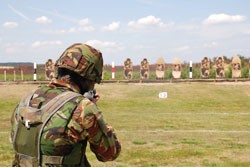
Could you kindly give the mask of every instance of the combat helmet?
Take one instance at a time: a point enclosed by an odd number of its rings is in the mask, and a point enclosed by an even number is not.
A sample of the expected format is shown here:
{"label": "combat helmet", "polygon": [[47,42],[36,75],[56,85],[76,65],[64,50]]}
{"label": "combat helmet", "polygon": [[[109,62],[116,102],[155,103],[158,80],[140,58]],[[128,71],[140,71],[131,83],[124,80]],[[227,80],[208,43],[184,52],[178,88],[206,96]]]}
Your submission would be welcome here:
{"label": "combat helmet", "polygon": [[76,43],[67,48],[62,54],[55,64],[56,69],[64,68],[69,70],[79,75],[84,78],[94,81],[96,82],[94,83],[100,83],[102,78],[103,62],[102,53],[96,49],[86,44]]}

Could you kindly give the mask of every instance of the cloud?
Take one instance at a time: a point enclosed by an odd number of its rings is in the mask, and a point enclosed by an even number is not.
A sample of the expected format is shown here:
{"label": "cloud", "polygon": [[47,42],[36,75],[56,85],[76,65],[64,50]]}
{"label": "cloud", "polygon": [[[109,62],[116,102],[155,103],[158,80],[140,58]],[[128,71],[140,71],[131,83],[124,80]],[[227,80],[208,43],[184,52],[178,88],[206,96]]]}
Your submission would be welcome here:
{"label": "cloud", "polygon": [[112,23],[108,25],[103,27],[103,30],[106,31],[114,31],[118,29],[119,29],[120,25],[120,23],[118,22],[112,22]]}
{"label": "cloud", "polygon": [[5,28],[10,28],[10,29],[18,27],[18,23],[14,22],[5,22],[2,26]]}
{"label": "cloud", "polygon": [[168,25],[162,22],[161,19],[151,15],[149,16],[148,16],[141,18],[136,21],[130,21],[128,24],[129,27],[135,28],[139,28],[154,27],[159,27],[163,28],[168,26]]}
{"label": "cloud", "polygon": [[84,32],[90,32],[95,30],[95,28],[90,24],[90,20],[87,18],[79,20],[78,20],[77,24],[75,27],[71,27],[69,30],[65,31],[71,33]]}
{"label": "cloud", "polygon": [[57,40],[59,41],[37,41],[33,42],[31,46],[34,48],[36,48],[46,46],[57,45],[61,45],[62,43],[62,41],[61,41]]}
{"label": "cloud", "polygon": [[22,18],[27,21],[30,21],[30,19],[25,15],[21,12],[15,9],[13,6],[9,5],[7,6],[16,14]]}
{"label": "cloud", "polygon": [[35,22],[39,24],[48,24],[52,22],[53,21],[49,19],[45,16],[41,16],[41,17],[36,18]]}
{"label": "cloud", "polygon": [[78,21],[78,25],[81,26],[85,26],[90,24],[90,22],[88,18],[84,18],[86,19],[82,19]]}
{"label": "cloud", "polygon": [[229,15],[222,13],[220,14],[211,14],[208,18],[203,21],[203,24],[208,25],[218,24],[225,23],[232,23],[245,21],[247,18],[246,16],[238,15]]}
{"label": "cloud", "polygon": [[104,51],[114,52],[119,50],[123,50],[125,47],[121,44],[114,42],[106,41],[94,40],[90,40],[86,42],[88,44],[96,48],[96,49],[100,49],[101,51],[105,50]]}
{"label": "cloud", "polygon": [[41,32],[48,34],[57,34],[57,35],[59,34],[74,33],[91,32],[95,30],[95,29],[91,24],[89,19],[87,18],[79,20],[78,20],[74,26],[67,29],[50,30],[44,30]]}

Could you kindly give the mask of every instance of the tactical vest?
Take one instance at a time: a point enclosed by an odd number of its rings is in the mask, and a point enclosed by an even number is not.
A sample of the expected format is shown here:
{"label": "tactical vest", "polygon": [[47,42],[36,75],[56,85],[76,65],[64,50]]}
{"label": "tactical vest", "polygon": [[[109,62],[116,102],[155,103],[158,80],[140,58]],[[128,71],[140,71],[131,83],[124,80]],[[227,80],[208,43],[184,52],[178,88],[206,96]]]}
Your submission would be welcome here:
{"label": "tactical vest", "polygon": [[41,147],[40,143],[43,130],[45,126],[49,121],[52,116],[57,113],[58,109],[71,100],[78,97],[83,96],[77,93],[69,91],[67,91],[58,95],[51,100],[46,104],[39,109],[28,106],[33,94],[33,92],[21,101],[16,109],[16,120],[14,129],[13,142],[13,146],[16,153],[16,164],[13,164],[13,166],[28,167],[54,166],[67,167],[79,167],[90,166],[85,156],[85,152],[87,141],[81,143],[77,143],[70,154],[65,156],[51,156],[41,155]]}

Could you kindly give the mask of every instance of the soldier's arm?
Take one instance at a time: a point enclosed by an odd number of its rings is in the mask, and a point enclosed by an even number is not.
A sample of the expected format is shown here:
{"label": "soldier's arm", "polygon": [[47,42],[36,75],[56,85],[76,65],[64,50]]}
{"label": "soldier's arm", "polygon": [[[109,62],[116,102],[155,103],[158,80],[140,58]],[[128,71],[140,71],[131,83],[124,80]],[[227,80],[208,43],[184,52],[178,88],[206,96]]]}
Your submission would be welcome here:
{"label": "soldier's arm", "polygon": [[104,120],[101,112],[96,106],[94,103],[90,103],[92,104],[87,105],[84,110],[84,116],[83,123],[88,126],[87,132],[88,130],[88,142],[90,143],[90,147],[91,149],[95,154],[98,160],[103,162],[107,161],[111,161],[115,159],[119,156],[121,150],[121,146],[119,140],[118,140],[113,128],[112,127],[107,125]]}

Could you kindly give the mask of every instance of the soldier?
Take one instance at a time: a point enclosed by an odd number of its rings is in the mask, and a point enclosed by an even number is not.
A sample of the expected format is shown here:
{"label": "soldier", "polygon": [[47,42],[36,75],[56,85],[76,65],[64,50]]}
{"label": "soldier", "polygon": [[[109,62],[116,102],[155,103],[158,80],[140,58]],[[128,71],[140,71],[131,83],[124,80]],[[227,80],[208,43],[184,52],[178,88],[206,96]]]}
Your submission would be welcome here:
{"label": "soldier", "polygon": [[89,143],[91,151],[95,154],[97,159],[104,162],[113,160],[117,158],[121,150],[121,146],[114,130],[111,126],[107,125],[100,110],[97,106],[96,103],[100,96],[95,92],[94,87],[95,83],[100,83],[102,75],[103,59],[101,53],[89,45],[83,44],[74,44],[65,50],[59,59],[55,62],[56,72],[56,77],[52,79],[49,85],[39,87],[26,97],[22,99],[14,111],[11,120],[12,126],[11,137],[15,153],[15,159],[13,162],[13,167],[42,167],[46,166],[53,167],[81,167],[90,166],[85,154],[87,143]]}

